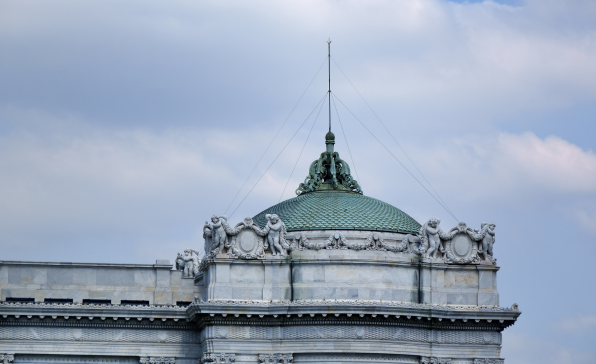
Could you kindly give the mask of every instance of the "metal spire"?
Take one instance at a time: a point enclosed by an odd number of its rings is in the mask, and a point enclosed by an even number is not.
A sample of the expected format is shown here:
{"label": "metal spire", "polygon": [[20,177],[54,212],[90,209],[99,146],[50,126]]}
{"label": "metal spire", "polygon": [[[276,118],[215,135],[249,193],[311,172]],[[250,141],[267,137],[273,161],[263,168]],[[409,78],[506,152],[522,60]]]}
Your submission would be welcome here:
{"label": "metal spire", "polygon": [[331,99],[330,80],[330,47],[331,41],[329,37],[327,42],[328,44],[328,68],[329,84],[329,88],[328,93],[329,93],[328,97],[329,107],[328,105],[329,113],[329,132],[331,132],[331,112],[330,103]]}

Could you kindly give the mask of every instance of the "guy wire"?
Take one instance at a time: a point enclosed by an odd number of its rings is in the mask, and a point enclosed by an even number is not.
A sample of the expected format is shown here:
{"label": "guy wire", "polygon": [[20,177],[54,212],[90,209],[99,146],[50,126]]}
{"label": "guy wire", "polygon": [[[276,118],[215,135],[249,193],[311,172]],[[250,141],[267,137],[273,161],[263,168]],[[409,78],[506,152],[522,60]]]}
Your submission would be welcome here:
{"label": "guy wire", "polygon": [[281,154],[286,148],[306,122],[318,107],[320,103],[324,101],[327,96],[327,90],[324,97],[319,101],[315,107],[300,126],[292,136],[290,139],[279,153],[261,176],[241,201],[233,212],[228,216],[231,217],[256,186],[259,182],[262,179],[269,169],[275,162]]}
{"label": "guy wire", "polygon": [[396,161],[416,180],[435,200],[452,216],[455,220],[459,222],[459,220],[455,216],[441,201],[424,186],[416,176],[414,176],[398,158],[378,139],[374,133],[367,128],[345,104],[333,93],[333,97],[339,101],[354,117],[373,137],[379,142]]}
{"label": "guy wire", "polygon": [[412,164],[421,176],[444,205],[445,208],[451,213],[450,209],[448,208],[446,204],[424,175],[403,148],[379,117],[376,113],[364,98],[358,90],[338,64],[333,57],[331,57],[338,68],[354,89],[362,99],[381,124],[404,154]]}
{"label": "guy wire", "polygon": [[307,87],[302,94],[297,102],[294,106],[285,120],[274,136],[269,144],[251,171],[238,191],[226,209],[223,215],[225,215],[241,191],[244,187],[251,176],[275,140],[275,139],[285,125],[295,109],[303,97],[318,74],[324,65],[324,63],[329,59],[326,56],[325,59],[319,68],[315,75],[311,80]]}
{"label": "guy wire", "polygon": [[316,117],[313,123],[300,153],[297,159],[290,175],[278,202],[278,203],[282,201],[281,200],[286,189],[293,174],[301,156],[304,150],[310,136],[315,125],[317,121],[323,106],[324,106],[324,99],[323,102],[320,107]]}
{"label": "guy wire", "polygon": [[339,123],[346,142],[351,161],[353,166],[360,185],[362,184],[362,182],[359,177],[351,151],[349,145],[348,140],[343,127],[338,111],[336,105],[335,100],[333,100],[334,108],[335,108]]}

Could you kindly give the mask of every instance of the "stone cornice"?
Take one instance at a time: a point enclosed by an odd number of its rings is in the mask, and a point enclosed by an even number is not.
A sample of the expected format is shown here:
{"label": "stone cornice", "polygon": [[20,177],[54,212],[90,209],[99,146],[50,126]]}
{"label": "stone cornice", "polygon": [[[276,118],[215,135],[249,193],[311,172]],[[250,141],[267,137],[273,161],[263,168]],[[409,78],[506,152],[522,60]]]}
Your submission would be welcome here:
{"label": "stone cornice", "polygon": [[393,302],[355,301],[303,301],[281,302],[245,301],[217,301],[205,302],[195,301],[188,308],[175,306],[96,305],[28,303],[18,303],[4,302],[0,303],[0,314],[3,318],[2,323],[6,324],[8,319],[20,319],[33,320],[37,322],[66,320],[100,326],[117,322],[124,323],[128,321],[137,323],[166,322],[174,323],[192,321],[211,321],[218,317],[225,320],[236,319],[253,319],[277,320],[282,317],[298,319],[303,322],[315,319],[320,320],[333,319],[377,321],[399,320],[410,325],[475,325],[493,326],[504,328],[514,323],[521,313],[516,306],[509,308],[489,306],[456,306]]}
{"label": "stone cornice", "polygon": [[11,316],[21,316],[29,318],[35,317],[40,318],[71,318],[76,319],[84,318],[88,320],[116,320],[120,319],[125,320],[131,319],[168,320],[181,320],[186,321],[187,317],[187,307],[150,305],[151,306],[135,305],[94,305],[47,303],[30,303],[8,302],[0,302],[0,314],[4,318]]}
{"label": "stone cornice", "polygon": [[461,325],[466,324],[496,326],[502,328],[512,325],[517,319],[521,313],[516,307],[510,308],[487,306],[456,306],[393,302],[353,301],[299,301],[287,302],[237,301],[212,301],[208,302],[193,302],[188,309],[189,320],[194,321],[212,320],[217,317],[271,319],[285,318],[324,319],[328,317],[336,318],[374,320],[399,320],[414,324],[428,325],[433,323],[442,325],[447,324],[454,324]]}
{"label": "stone cornice", "polygon": [[71,262],[48,262],[26,261],[0,261],[0,265],[8,265],[41,266],[46,266],[75,267],[92,268],[97,267],[120,268],[155,268],[172,269],[172,264],[129,264],[107,263],[93,263]]}

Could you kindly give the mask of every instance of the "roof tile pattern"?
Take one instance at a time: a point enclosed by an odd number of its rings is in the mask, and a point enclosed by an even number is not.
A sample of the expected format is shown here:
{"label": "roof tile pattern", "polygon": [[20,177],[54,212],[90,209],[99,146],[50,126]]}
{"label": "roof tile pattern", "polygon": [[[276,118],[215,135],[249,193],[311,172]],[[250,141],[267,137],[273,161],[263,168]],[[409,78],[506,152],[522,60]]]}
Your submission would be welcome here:
{"label": "roof tile pattern", "polygon": [[407,214],[395,207],[379,200],[356,193],[344,192],[330,192],[317,191],[303,194],[275,205],[256,215],[253,219],[259,226],[265,226],[267,222],[265,216],[267,214],[277,214],[284,222],[288,231],[296,230],[341,229],[369,230],[388,231],[406,233],[417,233],[420,228],[420,224]]}

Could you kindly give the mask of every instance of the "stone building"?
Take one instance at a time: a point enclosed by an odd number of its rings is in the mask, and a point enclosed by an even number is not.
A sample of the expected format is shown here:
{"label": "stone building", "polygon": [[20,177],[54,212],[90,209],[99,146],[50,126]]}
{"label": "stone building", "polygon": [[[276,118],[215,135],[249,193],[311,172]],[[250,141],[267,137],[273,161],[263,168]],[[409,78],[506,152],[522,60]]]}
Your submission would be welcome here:
{"label": "stone building", "polygon": [[445,232],[435,218],[421,225],[401,210],[363,194],[358,183],[352,178],[348,164],[334,150],[334,135],[326,134],[326,150],[311,165],[307,179],[298,187],[296,196],[232,226],[225,216],[214,216],[204,225],[205,253],[201,261],[197,251],[189,249],[175,258],[175,270],[169,260],[158,260],[152,265],[126,264],[52,263],[14,261],[0,261],[0,354],[5,364],[128,363],[158,364],[243,363],[370,363],[499,364],[503,329],[513,324],[520,314],[515,304],[510,308],[499,306],[496,260],[492,250],[495,240],[494,223],[484,223],[476,230],[463,223]]}

